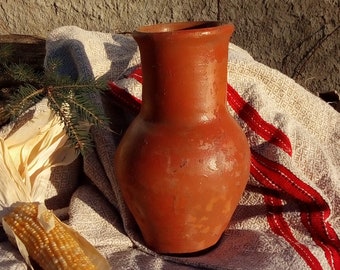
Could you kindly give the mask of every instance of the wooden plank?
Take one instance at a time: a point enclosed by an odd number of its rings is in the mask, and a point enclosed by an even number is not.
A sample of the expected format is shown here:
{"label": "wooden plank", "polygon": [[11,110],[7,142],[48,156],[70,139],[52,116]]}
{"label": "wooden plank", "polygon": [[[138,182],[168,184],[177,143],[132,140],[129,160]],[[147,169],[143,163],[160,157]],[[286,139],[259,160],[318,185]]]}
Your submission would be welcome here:
{"label": "wooden plank", "polygon": [[44,59],[46,51],[45,46],[46,40],[40,37],[36,36],[28,35],[23,35],[11,34],[9,35],[0,35],[0,45],[9,45],[13,48],[14,52],[13,59],[12,63],[25,63],[31,66],[35,69],[41,70],[43,67]]}

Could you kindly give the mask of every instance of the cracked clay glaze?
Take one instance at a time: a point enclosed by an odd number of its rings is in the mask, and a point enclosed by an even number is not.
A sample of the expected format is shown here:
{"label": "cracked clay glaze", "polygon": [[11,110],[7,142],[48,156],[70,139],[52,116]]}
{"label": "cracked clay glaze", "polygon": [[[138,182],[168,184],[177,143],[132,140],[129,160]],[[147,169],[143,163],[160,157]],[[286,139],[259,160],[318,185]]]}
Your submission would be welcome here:
{"label": "cracked clay glaze", "polygon": [[117,179],[124,199],[140,229],[146,245],[151,249],[159,253],[177,254],[201,251],[215,245],[227,227],[245,188],[249,176],[250,152],[246,137],[238,124],[231,116],[226,107],[226,94],[228,43],[234,28],[232,24],[223,24],[216,22],[185,22],[181,23],[161,24],[141,27],[132,34],[140,49],[143,74],[142,110],[128,128],[119,145],[115,157],[114,166]]}

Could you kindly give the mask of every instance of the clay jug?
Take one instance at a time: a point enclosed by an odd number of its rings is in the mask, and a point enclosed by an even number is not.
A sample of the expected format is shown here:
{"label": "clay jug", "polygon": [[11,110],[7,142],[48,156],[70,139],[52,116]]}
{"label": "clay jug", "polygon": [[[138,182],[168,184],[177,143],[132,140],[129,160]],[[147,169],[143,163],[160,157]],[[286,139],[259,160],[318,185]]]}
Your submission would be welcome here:
{"label": "clay jug", "polygon": [[224,25],[217,22],[184,22],[143,26],[132,34],[140,49],[143,78],[142,101],[141,111],[129,126],[120,143],[116,152],[114,166],[117,179],[124,199],[138,225],[147,246],[158,253],[190,253],[204,250],[214,245],[226,229],[243,192],[249,176],[250,156],[249,146],[245,136],[240,127],[231,116],[226,107],[226,94],[228,43],[234,28],[231,24]]}

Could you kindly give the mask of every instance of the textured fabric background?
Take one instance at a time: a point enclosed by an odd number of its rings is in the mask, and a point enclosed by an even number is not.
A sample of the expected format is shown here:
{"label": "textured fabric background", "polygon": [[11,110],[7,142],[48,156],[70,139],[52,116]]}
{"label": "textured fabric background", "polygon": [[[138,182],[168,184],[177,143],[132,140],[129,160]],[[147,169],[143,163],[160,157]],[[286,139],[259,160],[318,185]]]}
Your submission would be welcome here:
{"label": "textured fabric background", "polygon": [[[113,269],[294,269],[340,269],[340,210],[338,206],[340,202],[340,122],[339,114],[328,105],[279,72],[257,62],[245,51],[233,44],[229,46],[228,87],[228,109],[241,125],[248,138],[252,153],[251,177],[228,230],[224,233],[218,245],[204,255],[187,257],[163,256],[156,254],[143,245],[143,241],[137,227],[122,198],[113,172],[112,161],[120,132],[134,116],[127,111],[138,110],[139,101],[132,97],[141,98],[141,85],[136,72],[139,62],[139,53],[135,42],[128,36],[86,31],[76,27],[68,26],[53,30],[47,41],[47,62],[56,57],[64,61],[59,72],[74,76],[93,77],[105,77],[115,83],[111,95],[107,95],[103,101],[96,96],[97,101],[111,118],[118,134],[96,129],[91,129],[96,145],[96,150],[84,160],[84,172],[91,182],[80,185],[73,194],[69,207],[69,224],[93,244],[107,257]],[[26,269],[17,253],[3,237],[0,246],[1,256],[0,269]],[[123,87],[130,93],[126,97],[119,94]],[[122,109],[112,106],[118,103]]]}

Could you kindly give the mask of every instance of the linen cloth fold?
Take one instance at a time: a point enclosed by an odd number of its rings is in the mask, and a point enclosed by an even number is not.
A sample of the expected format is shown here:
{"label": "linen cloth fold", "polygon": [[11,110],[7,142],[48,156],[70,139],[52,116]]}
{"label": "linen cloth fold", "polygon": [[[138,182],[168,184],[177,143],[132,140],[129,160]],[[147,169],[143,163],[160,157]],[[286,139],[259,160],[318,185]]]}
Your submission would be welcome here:
{"label": "linen cloth fold", "polygon": [[[122,199],[113,170],[113,156],[119,140],[119,134],[139,109],[141,101],[142,75],[138,48],[131,36],[127,35],[86,31],[74,26],[65,26],[52,31],[47,40],[46,63],[56,58],[61,60],[60,72],[75,77],[95,78],[104,77],[111,81],[110,88],[111,93],[104,98],[93,96],[96,101],[110,117],[117,133],[91,128],[96,147],[84,160],[84,172],[91,181],[82,185],[74,192],[69,207],[69,224],[95,246],[109,261],[113,269],[327,269],[340,269],[340,115],[333,108],[283,74],[256,61],[245,51],[233,44],[229,45],[227,106],[231,114],[239,123],[247,136],[251,149],[251,174],[248,184],[229,226],[216,246],[202,255],[182,257],[159,255],[146,247],[136,224]],[[26,269],[16,251],[2,238],[0,244],[1,257],[0,268],[13,269]]]}

